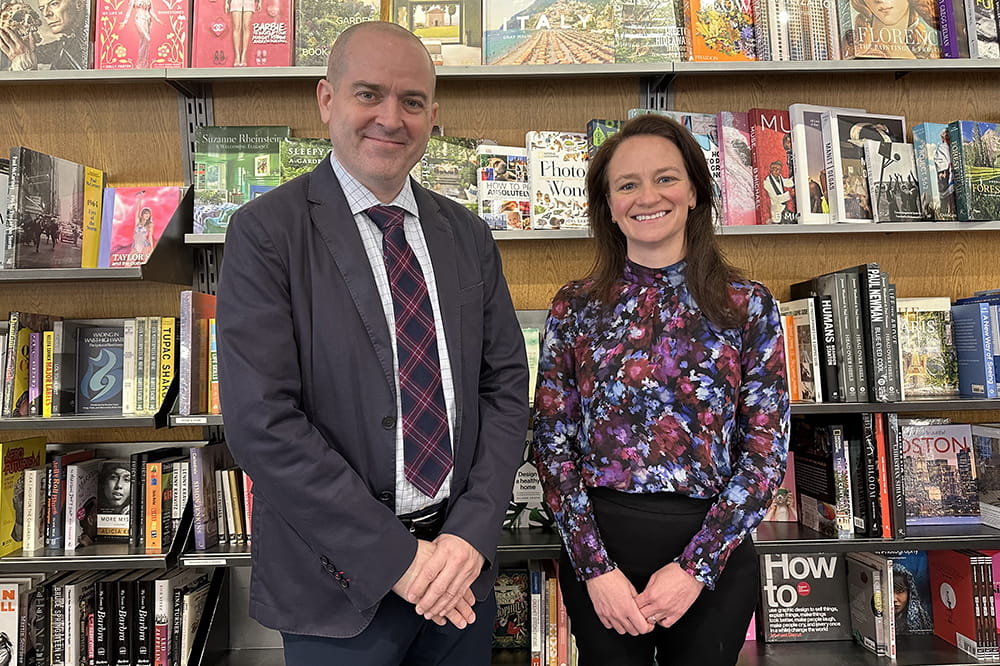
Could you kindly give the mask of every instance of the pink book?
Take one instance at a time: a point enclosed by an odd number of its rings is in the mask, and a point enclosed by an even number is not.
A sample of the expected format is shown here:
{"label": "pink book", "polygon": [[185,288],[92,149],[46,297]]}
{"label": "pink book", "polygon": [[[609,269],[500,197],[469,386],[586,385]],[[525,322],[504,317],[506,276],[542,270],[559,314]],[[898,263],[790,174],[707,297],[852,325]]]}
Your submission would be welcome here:
{"label": "pink book", "polygon": [[96,9],[95,52],[94,69],[107,69],[184,68],[188,66],[187,53],[187,38],[189,18],[189,3],[185,0],[97,0]]}
{"label": "pink book", "polygon": [[193,0],[191,67],[287,67],[293,64],[292,0]]}
{"label": "pink book", "polygon": [[748,112],[720,111],[717,117],[723,212],[722,225],[755,225],[757,220],[751,159],[749,117]]}
{"label": "pink book", "polygon": [[139,266],[146,262],[178,206],[181,198],[182,188],[173,186],[165,187],[120,187],[115,189],[108,258],[105,265],[103,256],[98,259],[98,266],[121,267]]}

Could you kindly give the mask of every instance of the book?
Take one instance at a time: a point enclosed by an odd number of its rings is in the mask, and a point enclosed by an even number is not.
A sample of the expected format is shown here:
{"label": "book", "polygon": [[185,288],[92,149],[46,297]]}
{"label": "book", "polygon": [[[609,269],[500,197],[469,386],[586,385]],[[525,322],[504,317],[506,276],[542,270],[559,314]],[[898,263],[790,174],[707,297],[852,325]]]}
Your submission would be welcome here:
{"label": "book", "polygon": [[206,606],[210,589],[210,584],[206,580],[204,583],[183,593],[181,620],[181,640],[179,654],[180,663],[184,664],[188,663],[192,652],[195,634]]}
{"label": "book", "polygon": [[516,472],[510,503],[503,521],[503,529],[522,529],[534,527],[551,528],[555,522],[551,511],[545,503],[540,479],[531,454],[531,432],[529,431],[526,441],[521,463]]}
{"label": "book", "polygon": [[1000,44],[998,44],[998,37],[997,14],[995,4],[987,0],[966,0],[964,5],[968,23],[969,57],[983,59],[995,59],[1000,58]]}
{"label": "book", "polygon": [[209,319],[214,319],[216,296],[188,290],[181,292],[180,322],[178,358],[179,392],[178,403],[178,413],[182,415],[201,414],[209,413],[208,393],[209,385],[209,346],[208,329]]}
{"label": "book", "polygon": [[497,612],[495,617],[492,643],[494,648],[510,649],[528,648],[530,643],[529,588],[530,588],[528,571],[524,569],[501,569],[493,586],[497,602]]}
{"label": "book", "polygon": [[190,449],[191,498],[193,509],[193,525],[195,548],[202,551],[220,542],[220,536],[225,527],[219,525],[217,509],[218,505],[216,488],[215,471],[230,466],[233,460],[225,444],[220,442]]}
{"label": "book", "polygon": [[477,178],[477,171],[479,160],[477,156],[478,140],[456,137],[444,137],[430,136],[424,155],[412,171],[417,181],[426,188],[456,202],[474,212],[478,211]]}
{"label": "book", "polygon": [[10,160],[11,168],[7,210],[7,233],[4,258],[6,268],[80,268],[83,264],[82,240],[86,211],[95,207],[100,211],[104,176],[102,170],[74,161],[22,146],[10,147]]}
{"label": "book", "polygon": [[3,465],[0,474],[0,557],[20,549],[24,538],[24,473],[26,469],[37,467],[45,463],[46,437],[32,437],[0,443],[0,459]]}
{"label": "book", "polygon": [[64,549],[71,552],[79,547],[94,544],[97,539],[98,483],[100,467],[105,458],[94,458],[69,465],[66,468],[66,499],[64,537]]}
{"label": "book", "polygon": [[[160,320],[160,327],[156,393],[153,412],[157,412],[165,405],[166,399],[175,374],[177,361],[176,336],[177,321],[175,317],[163,316]],[[166,405],[168,409],[172,406]]]}
{"label": "book", "polygon": [[902,298],[897,300],[898,346],[903,398],[914,398],[924,396],[955,396],[959,395],[957,360],[952,335],[951,302],[948,297],[929,297],[925,298]]}
{"label": "book", "polygon": [[933,630],[931,599],[932,592],[930,586],[927,551],[906,550],[908,551],[878,552],[891,561],[893,576],[893,604],[895,631],[896,636],[932,634]]}
{"label": "book", "polygon": [[482,64],[483,22],[483,4],[479,2],[467,2],[460,0],[442,3],[418,3],[399,0],[391,3],[390,19],[409,30],[420,39],[436,66],[477,66]]}
{"label": "book", "polygon": [[41,415],[42,387],[42,332],[34,332],[29,335],[29,361],[28,384],[28,415],[36,417]]}
{"label": "book", "polygon": [[863,141],[865,165],[868,176],[870,198],[874,223],[916,221],[923,219],[923,214],[916,171],[913,145],[908,143],[878,141],[867,139]]}
{"label": "book", "polygon": [[935,59],[941,58],[938,10],[936,3],[904,3],[894,6],[887,11],[880,8],[877,12],[863,3],[855,3],[848,0],[837,0],[841,41],[841,55],[842,59],[873,58]]}
{"label": "book", "polygon": [[630,2],[613,3],[614,19],[614,63],[641,62],[682,62],[686,57],[683,5],[682,0],[672,0],[668,2],[658,2],[654,0],[637,0]]}
{"label": "book", "polygon": [[717,119],[722,196],[722,225],[751,225],[757,223],[757,218],[754,185],[749,117],[746,112],[720,111]]}
{"label": "book", "polygon": [[935,635],[974,657],[987,657],[985,646],[981,644],[977,627],[977,610],[977,596],[974,590],[971,555],[953,550],[934,550],[928,552],[928,564],[931,589],[937,591],[932,596],[933,622]]}
{"label": "book", "polygon": [[761,592],[757,620],[763,640],[768,643],[785,642],[851,640],[851,628],[845,557],[843,553],[788,553],[760,555],[761,577]]}
{"label": "book", "polygon": [[1000,125],[990,122],[957,120],[948,124],[949,147],[955,180],[955,197],[958,220],[994,220],[1000,218],[1000,168],[995,157],[1000,140]]}
{"label": "book", "polygon": [[232,213],[247,201],[277,186],[280,182],[279,161],[280,142],[291,134],[288,126],[206,126],[197,129],[193,137],[194,147],[194,212],[193,233],[220,233],[225,231]]}
{"label": "book", "polygon": [[971,24],[971,33],[975,36],[975,12],[969,13],[968,9],[974,2],[963,0],[938,0],[937,4],[939,14],[941,49],[943,58],[966,58],[975,57],[970,52],[970,22]]}
{"label": "book", "polygon": [[615,52],[613,41],[614,23],[608,0],[583,0],[572,5],[523,5],[512,0],[497,0],[483,5],[483,44],[482,63],[486,65],[563,64],[593,64],[614,62]]}
{"label": "book", "polygon": [[796,488],[795,465],[795,454],[789,450],[787,455],[784,476],[780,485],[775,492],[761,522],[789,522],[794,523],[798,522],[798,515],[797,511],[798,499]]}
{"label": "book", "polygon": [[865,168],[862,143],[864,139],[897,142],[905,142],[905,118],[901,116],[833,110],[823,112],[821,118],[828,192],[832,222],[862,223],[871,222],[873,218],[870,203],[867,172]]}
{"label": "book", "polygon": [[823,402],[823,396],[820,378],[822,373],[820,354],[820,340],[817,327],[817,316],[814,298],[804,298],[780,303],[778,308],[782,314],[791,316],[794,324],[796,345],[797,373],[799,380],[799,395],[792,398],[805,401]]}
{"label": "book", "polygon": [[35,552],[44,548],[46,511],[47,504],[46,497],[46,481],[47,467],[43,464],[38,466],[27,468],[23,473],[24,498],[23,503],[23,512],[24,528],[21,548],[26,554]]}
{"label": "book", "polygon": [[846,557],[850,603],[852,634],[855,641],[874,654],[883,656],[887,655],[886,640],[883,618],[886,611],[887,599],[883,592],[882,567],[864,557],[868,553],[848,553]]}
{"label": "book", "polygon": [[796,417],[792,422],[790,445],[795,455],[796,473],[795,477],[796,489],[799,499],[799,522],[827,537],[836,538],[849,538],[854,532],[851,502],[848,457],[842,425],[828,424]]}
{"label": "book", "polygon": [[527,149],[520,147],[482,144],[476,147],[478,182],[477,187],[478,215],[494,230],[525,230],[531,228],[531,198],[528,181]]}
{"label": "book", "polygon": [[526,135],[529,189],[532,202],[531,229],[588,229],[586,183],[586,133],[543,131],[529,131]]}
{"label": "book", "polygon": [[122,414],[123,357],[124,345],[122,326],[104,327],[96,326],[79,329],[77,337],[77,358],[76,373],[77,381],[76,414]]}
{"label": "book", "polygon": [[971,424],[972,447],[977,476],[977,487],[979,495],[980,519],[985,526],[996,528],[1000,527],[1000,426],[992,424]]}
{"label": "book", "polygon": [[948,124],[924,122],[913,126],[912,133],[915,164],[920,192],[923,217],[930,220],[957,220],[957,213],[955,205],[955,180],[951,160],[951,153],[948,141]]}
{"label": "book", "polygon": [[329,0],[321,3],[314,0],[296,0],[294,7],[294,65],[326,67],[330,48],[339,34],[352,25],[363,22],[375,20],[384,20],[388,18],[383,12],[382,6],[389,4],[374,0]]}
{"label": "book", "polygon": [[2,409],[0,413],[3,417],[28,416],[29,411],[28,396],[28,388],[30,365],[30,334],[38,331],[51,330],[54,322],[59,318],[52,315],[10,310],[7,323],[7,348],[0,352],[6,354]]}
{"label": "book", "polygon": [[124,319],[64,319],[52,321],[53,355],[52,366],[52,411],[54,415],[72,414],[76,413],[78,344],[79,332],[83,329],[94,327],[113,327],[124,326]]}
{"label": "book", "polygon": [[248,3],[232,4],[239,1],[195,0],[192,5],[190,66],[198,68],[241,67],[288,67],[293,65],[293,47],[292,0],[256,0]]}
{"label": "book", "polygon": [[218,378],[218,366],[217,359],[218,355],[216,329],[216,318],[210,317],[208,323],[209,338],[208,373],[209,395],[209,414],[221,414],[220,390]]}
{"label": "book", "polygon": [[93,61],[91,44],[93,4],[88,0],[57,7],[55,11],[33,3],[9,2],[0,12],[0,25],[15,32],[28,46],[25,53],[17,55],[12,59],[0,51],[0,71],[67,70],[78,70],[89,69]]}
{"label": "book", "polygon": [[110,236],[107,248],[107,254],[98,256],[97,267],[126,267],[139,266],[146,263],[179,206],[184,189],[179,187],[165,187],[145,186],[141,187],[122,187],[108,188],[112,194],[109,203],[112,207],[103,224],[110,222]]}
{"label": "book", "polygon": [[794,165],[790,119],[787,110],[753,108],[748,111],[751,140],[751,160],[753,168],[757,217],[757,224],[796,224],[800,220],[796,205],[793,175]]}
{"label": "book", "polygon": [[977,302],[955,304],[951,305],[952,333],[957,365],[959,394],[963,397],[972,397],[995,398],[998,394],[995,367],[993,341],[991,327],[991,307],[989,303]]}
{"label": "book", "polygon": [[96,17],[94,41],[94,69],[118,70],[123,69],[173,68],[188,68],[188,42],[190,11],[190,3],[179,0],[96,0]]}
{"label": "book", "polygon": [[56,549],[63,549],[65,544],[64,536],[66,501],[66,484],[69,465],[82,462],[95,457],[95,451],[91,449],[76,449],[55,453],[50,456],[50,473],[47,477],[46,489],[47,501],[45,532],[45,547]]}
{"label": "book", "polygon": [[899,422],[903,440],[904,482],[906,503],[906,523],[914,525],[979,523],[981,519],[976,464],[970,424],[938,424],[903,418]]}
{"label": "book", "polygon": [[756,60],[756,43],[753,32],[752,1],[742,0],[738,2],[720,2],[716,0],[684,0],[684,22],[687,59],[691,61],[749,61]]}
{"label": "book", "polygon": [[131,497],[133,490],[133,483],[129,460],[122,458],[103,460],[100,467],[98,483],[99,487],[97,523],[97,540],[105,542],[125,542],[129,540]]}
{"label": "book", "polygon": [[[285,183],[299,176],[311,172],[320,163],[326,159],[331,150],[331,143],[329,138],[285,137],[279,142],[279,183]],[[342,0],[335,0],[336,4]]]}
{"label": "book", "polygon": [[130,486],[133,490],[128,497],[128,536],[127,540],[130,546],[141,547],[145,546],[145,526],[144,522],[147,510],[145,502],[147,481],[146,476],[148,462],[160,462],[183,454],[183,450],[175,446],[164,446],[158,448],[136,451],[129,456],[128,463]]}
{"label": "book", "polygon": [[42,340],[41,385],[41,398],[42,406],[40,415],[45,418],[51,417],[53,414],[52,408],[53,402],[54,358],[54,331],[45,331],[41,333]]}

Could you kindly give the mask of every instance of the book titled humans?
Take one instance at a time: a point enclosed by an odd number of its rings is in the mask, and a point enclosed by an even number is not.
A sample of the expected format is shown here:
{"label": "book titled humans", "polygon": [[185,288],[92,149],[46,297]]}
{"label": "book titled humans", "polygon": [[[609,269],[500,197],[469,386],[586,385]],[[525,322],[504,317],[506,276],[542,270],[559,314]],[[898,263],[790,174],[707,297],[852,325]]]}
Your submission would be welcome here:
{"label": "book titled humans", "polygon": [[836,553],[785,553],[761,555],[761,602],[758,619],[764,642],[776,642],[851,640],[851,629],[844,555]]}
{"label": "book titled humans", "polygon": [[613,63],[615,55],[613,41],[614,23],[608,0],[583,0],[571,3],[533,3],[526,0],[495,0],[484,4],[483,64],[513,65],[530,64],[579,64]]}
{"label": "book titled humans", "polygon": [[478,196],[478,213],[487,223],[492,230],[507,230],[530,229],[530,194],[528,184],[527,152],[525,148],[493,145],[479,145],[477,149],[479,178],[477,190]]}
{"label": "book titled humans", "polygon": [[78,414],[121,414],[122,400],[124,338],[123,326],[116,327],[91,327],[83,328],[78,331],[77,346],[77,391],[76,410]]}
{"label": "book titled humans", "polygon": [[529,131],[526,135],[528,162],[529,185],[532,204],[531,229],[584,229],[588,228],[586,184],[587,163],[586,159],[587,138],[585,133],[546,131]]}

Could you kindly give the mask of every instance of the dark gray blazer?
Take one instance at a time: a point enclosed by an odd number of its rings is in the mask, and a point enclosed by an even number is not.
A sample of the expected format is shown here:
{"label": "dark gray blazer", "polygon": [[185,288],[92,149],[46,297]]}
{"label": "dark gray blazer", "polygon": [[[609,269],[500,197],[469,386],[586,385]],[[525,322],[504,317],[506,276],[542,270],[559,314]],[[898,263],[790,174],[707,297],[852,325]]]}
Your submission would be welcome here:
{"label": "dark gray blazer", "polygon": [[[390,338],[373,275],[355,223],[328,159],[316,169],[242,206],[229,224],[216,304],[220,390],[227,440],[235,458],[253,479],[251,615],[265,626],[292,633],[344,638],[359,634],[414,557],[417,542],[394,516],[395,396]],[[488,565],[472,587],[481,600],[495,582],[497,538],[523,446],[528,419],[528,375],[523,341],[495,244],[486,223],[464,208],[413,183],[413,187],[434,269],[457,398],[453,480],[444,531],[461,536],[485,556]]]}

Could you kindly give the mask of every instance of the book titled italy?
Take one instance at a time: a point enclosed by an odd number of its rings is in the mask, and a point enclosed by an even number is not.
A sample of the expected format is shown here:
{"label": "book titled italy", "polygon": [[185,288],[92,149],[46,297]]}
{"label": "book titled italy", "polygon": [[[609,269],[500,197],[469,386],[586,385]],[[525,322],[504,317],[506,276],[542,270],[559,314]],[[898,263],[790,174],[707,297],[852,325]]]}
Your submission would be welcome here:
{"label": "book titled italy", "polygon": [[194,0],[191,27],[191,67],[287,67],[292,65],[293,53],[292,0]]}
{"label": "book titled italy", "polygon": [[186,0],[96,0],[96,17],[94,69],[184,68],[188,66],[188,46],[187,41],[190,5]]}
{"label": "book titled italy", "polygon": [[78,414],[121,414],[122,398],[124,335],[123,327],[89,327],[78,330],[77,347],[77,397],[76,408]]}
{"label": "book titled italy", "polygon": [[530,229],[531,200],[528,183],[527,151],[524,147],[491,145],[484,144],[477,147],[479,183],[477,188],[478,202],[478,214],[494,230],[521,230]]}
{"label": "book titled italy", "polygon": [[533,3],[522,0],[498,0],[485,3],[483,20],[483,64],[495,65],[550,64],[588,64],[611,63],[615,61],[613,15],[608,0],[582,0],[571,3]]}
{"label": "book titled italy", "polygon": [[531,229],[584,229],[588,228],[586,183],[587,163],[587,138],[585,133],[549,131],[529,131],[526,135],[529,189],[532,203]]}

